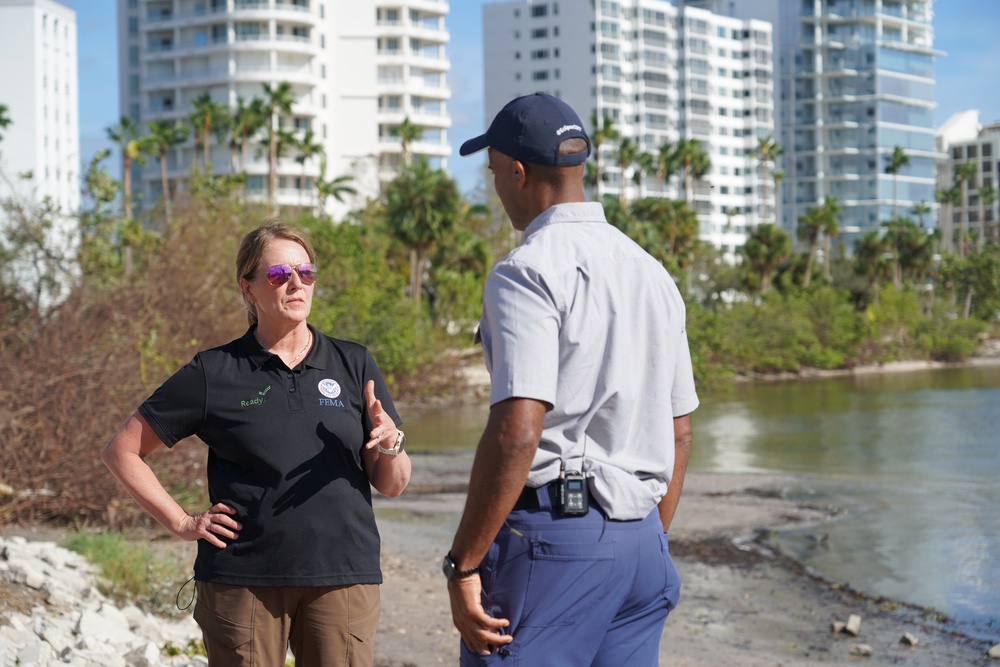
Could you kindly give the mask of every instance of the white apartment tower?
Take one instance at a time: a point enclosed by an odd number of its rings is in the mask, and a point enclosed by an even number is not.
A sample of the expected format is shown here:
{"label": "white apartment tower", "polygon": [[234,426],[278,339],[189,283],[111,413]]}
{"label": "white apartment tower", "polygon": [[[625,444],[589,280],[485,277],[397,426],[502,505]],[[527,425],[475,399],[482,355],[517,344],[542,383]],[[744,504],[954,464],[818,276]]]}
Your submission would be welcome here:
{"label": "white apartment tower", "polygon": [[[768,218],[767,188],[751,152],[758,138],[774,134],[773,109],[771,31],[769,23],[720,16],[701,9],[680,10],[666,0],[517,0],[484,5],[485,93],[487,124],[504,103],[517,96],[541,90],[561,98],[578,111],[592,135],[591,116],[611,118],[620,135],[638,144],[641,153],[656,155],[664,144],[694,138],[711,159],[712,168],[695,189],[692,199],[700,219],[700,237],[730,254],[745,241],[747,228]],[[618,142],[601,146],[602,194],[624,194],[628,200],[650,196],[683,197],[680,173],[666,183],[651,174],[635,178],[635,167],[627,167],[623,175],[615,157]]]}
{"label": "white apartment tower", "polygon": [[938,224],[942,232],[942,243],[945,250],[956,251],[955,232],[965,229],[973,240],[970,247],[981,247],[980,240],[995,243],[1000,239],[1000,149],[1000,123],[980,124],[980,113],[977,109],[954,113],[938,130],[937,145],[944,157],[939,164],[937,188],[947,190],[956,186],[956,170],[967,162],[975,165],[975,172],[965,183],[965,201],[959,196],[955,202],[941,207]]}
{"label": "white apartment tower", "polygon": [[[192,100],[208,91],[214,101],[235,110],[240,101],[264,97],[263,84],[291,83],[294,100],[291,116],[283,124],[300,138],[310,129],[325,158],[327,179],[350,174],[358,194],[347,207],[377,194],[381,183],[394,174],[386,166],[398,163],[399,141],[391,137],[388,128],[408,115],[414,124],[432,121],[414,152],[426,151],[436,156],[449,153],[443,128],[448,126],[444,77],[433,78],[431,62],[443,73],[447,68],[443,44],[448,40],[442,23],[448,4],[442,0],[399,0],[395,2],[353,3],[330,0],[119,0],[121,114],[136,120],[144,129],[151,120],[185,120],[192,111]],[[322,206],[338,214],[348,209],[331,200],[318,202],[314,180],[320,176],[321,160],[317,156],[298,162],[294,148],[279,160],[277,202],[283,206]],[[246,165],[248,193],[266,195],[268,170],[266,151],[250,151]],[[169,178],[181,182],[199,153],[192,138],[169,156]],[[227,141],[211,140],[211,160],[214,173],[228,173],[233,169]],[[142,189],[148,199],[158,199],[160,192],[159,166],[152,160],[141,172]],[[381,48],[383,38],[399,33],[406,46],[391,54]],[[396,25],[387,25],[388,6],[399,18]],[[435,52],[428,45],[431,36],[440,41]],[[397,155],[395,163],[383,154]]]}
{"label": "white apartment tower", "polygon": [[[923,202],[935,209],[935,162],[943,156],[935,149],[933,115],[935,104],[934,60],[942,53],[933,49],[933,0],[687,0],[685,5],[704,7],[743,18],[758,18],[774,22],[778,57],[778,119],[786,178],[782,188],[782,219],[784,227],[793,234],[799,217],[831,195],[842,205],[841,240],[849,250],[858,234],[892,218],[894,208],[911,218],[913,206]],[[894,196],[893,176],[884,171],[896,146],[903,148],[910,162],[898,175],[898,193]]]}
{"label": "white apartment tower", "polygon": [[421,156],[442,169],[447,169],[447,158],[451,152],[447,132],[451,125],[448,104],[451,95],[446,81],[450,63],[445,50],[450,38],[444,22],[449,10],[448,0],[376,0],[378,49],[376,62],[378,66],[378,133],[380,145],[380,172],[383,182],[396,174],[401,161],[403,146],[401,138],[393,134],[393,129],[408,121],[422,130],[419,139],[406,147],[409,156]]}
{"label": "white apartment tower", "polygon": [[14,195],[38,202],[47,201],[64,216],[74,215],[80,208],[80,174],[76,13],[54,0],[0,0],[0,61],[6,65],[0,69],[0,103],[6,106],[11,125],[4,131],[0,147],[0,170],[6,179],[0,181],[0,195]]}

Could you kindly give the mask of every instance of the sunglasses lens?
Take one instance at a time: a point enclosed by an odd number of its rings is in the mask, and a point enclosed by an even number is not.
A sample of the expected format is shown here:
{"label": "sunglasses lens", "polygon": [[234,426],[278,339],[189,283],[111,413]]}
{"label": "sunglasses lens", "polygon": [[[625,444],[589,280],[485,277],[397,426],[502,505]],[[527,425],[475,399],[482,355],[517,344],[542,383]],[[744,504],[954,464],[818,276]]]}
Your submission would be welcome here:
{"label": "sunglasses lens", "polygon": [[317,280],[318,274],[318,267],[314,264],[310,263],[306,263],[298,266],[296,269],[303,283],[307,285],[311,285]]}
{"label": "sunglasses lens", "polygon": [[282,264],[280,265],[274,265],[268,268],[266,276],[269,283],[276,286],[285,284],[289,279],[293,270],[288,264]]}

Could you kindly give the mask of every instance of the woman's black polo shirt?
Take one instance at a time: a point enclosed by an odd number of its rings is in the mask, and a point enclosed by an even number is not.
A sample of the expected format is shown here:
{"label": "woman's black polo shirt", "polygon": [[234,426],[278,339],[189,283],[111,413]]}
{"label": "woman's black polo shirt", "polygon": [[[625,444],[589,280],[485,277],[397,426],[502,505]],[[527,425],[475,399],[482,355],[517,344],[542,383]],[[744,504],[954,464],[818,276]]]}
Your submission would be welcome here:
{"label": "woman's black polo shirt", "polygon": [[369,379],[375,381],[375,394],[397,426],[401,423],[372,355],[361,345],[324,336],[310,325],[316,342],[306,358],[293,370],[260,346],[250,329],[242,337],[220,347],[199,353],[152,394],[138,409],[167,446],[195,434],[209,447],[207,473],[211,503],[222,502],[234,508],[243,527],[237,540],[221,550],[200,539],[195,567],[195,579],[240,586],[325,586],[381,582],[380,543],[371,502],[371,489],[360,455],[371,428],[362,390]]}

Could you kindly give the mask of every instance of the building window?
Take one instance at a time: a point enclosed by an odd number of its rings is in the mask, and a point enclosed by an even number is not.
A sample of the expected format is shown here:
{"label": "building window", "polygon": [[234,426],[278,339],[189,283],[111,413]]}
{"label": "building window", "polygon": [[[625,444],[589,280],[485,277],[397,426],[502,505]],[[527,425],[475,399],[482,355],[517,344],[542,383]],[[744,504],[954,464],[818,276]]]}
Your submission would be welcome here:
{"label": "building window", "polygon": [[548,74],[549,74],[547,70],[540,71],[534,71],[531,78],[535,81],[547,80],[549,78]]}
{"label": "building window", "polygon": [[531,17],[543,17],[547,15],[548,6],[543,4],[541,5],[532,6],[531,13]]}
{"label": "building window", "polygon": [[531,35],[532,39],[546,38],[548,35],[548,28],[538,28],[532,30]]}

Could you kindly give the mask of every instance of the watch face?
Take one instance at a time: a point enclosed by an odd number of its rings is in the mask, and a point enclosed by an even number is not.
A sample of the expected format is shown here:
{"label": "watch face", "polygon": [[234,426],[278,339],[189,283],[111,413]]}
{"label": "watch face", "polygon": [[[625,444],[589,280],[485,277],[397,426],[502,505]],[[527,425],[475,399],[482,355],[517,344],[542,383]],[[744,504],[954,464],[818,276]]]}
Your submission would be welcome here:
{"label": "watch face", "polygon": [[444,574],[447,579],[452,579],[456,571],[456,567],[450,556],[446,555],[443,560],[442,566],[442,570]]}

